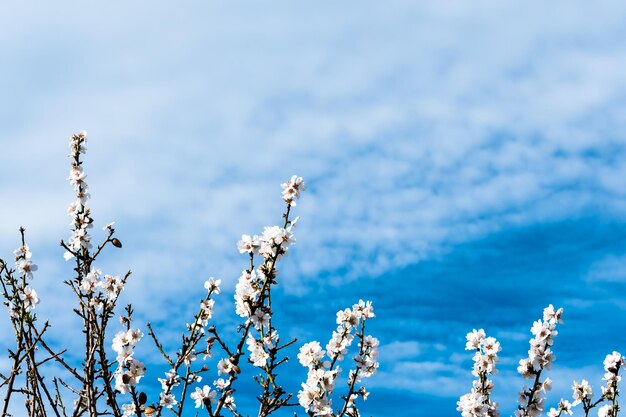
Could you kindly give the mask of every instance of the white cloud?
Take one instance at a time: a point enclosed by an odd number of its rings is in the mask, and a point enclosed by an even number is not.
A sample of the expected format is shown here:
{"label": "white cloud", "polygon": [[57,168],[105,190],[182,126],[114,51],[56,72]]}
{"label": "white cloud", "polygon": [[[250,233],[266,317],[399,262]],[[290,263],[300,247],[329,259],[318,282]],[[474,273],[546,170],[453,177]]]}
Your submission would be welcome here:
{"label": "white cloud", "polygon": [[417,393],[425,394],[444,397],[457,395],[463,392],[467,386],[471,387],[471,376],[469,372],[456,365],[439,362],[431,361],[412,362],[408,361],[398,361],[390,371],[379,371],[372,380],[368,381],[368,385],[374,387],[383,387],[391,389],[402,389]]}
{"label": "white cloud", "polygon": [[626,256],[619,256],[609,255],[600,260],[592,265],[586,275],[586,279],[590,281],[606,281],[611,282],[626,281]]}
{"label": "white cloud", "polygon": [[384,344],[380,346],[380,357],[382,362],[392,362],[402,360],[406,360],[417,357],[428,351],[445,351],[445,346],[439,343],[431,343],[419,342],[414,340],[402,341],[397,340],[392,342]]}
{"label": "white cloud", "polygon": [[[233,236],[246,227],[269,221],[275,206],[269,190],[291,172],[305,173],[314,187],[301,206],[309,221],[303,221],[301,246],[308,253],[331,243],[340,250],[305,263],[307,272],[340,268],[351,259],[354,275],[375,274],[431,256],[444,244],[472,239],[506,224],[551,219],[593,203],[596,194],[582,187],[567,192],[559,188],[591,178],[605,194],[624,194],[623,184],[610,180],[625,168],[621,161],[601,169],[579,153],[590,148],[603,148],[618,140],[605,129],[609,122],[614,132],[624,126],[623,101],[626,85],[621,82],[625,47],[608,35],[620,30],[618,5],[592,11],[605,22],[600,26],[588,17],[591,9],[519,8],[513,3],[468,8],[454,2],[436,7],[400,3],[394,8],[366,6],[347,16],[332,8],[297,9],[285,4],[277,15],[254,10],[211,10],[199,3],[190,9],[111,7],[96,12],[78,5],[53,11],[45,18],[16,9],[12,13],[38,26],[39,33],[9,24],[4,32],[29,37],[28,49],[10,49],[15,63],[6,69],[20,85],[28,61],[50,60],[54,68],[35,73],[33,88],[12,92],[16,98],[32,97],[30,108],[4,110],[20,117],[10,125],[12,141],[2,144],[8,155],[20,155],[27,147],[29,161],[40,168],[14,179],[2,192],[19,198],[8,216],[0,222],[3,234],[14,228],[15,219],[24,219],[48,239],[60,229],[53,221],[46,227],[48,207],[35,202],[49,201],[57,214],[68,191],[61,182],[64,174],[59,156],[63,141],[72,131],[85,127],[92,135],[87,167],[100,208],[98,216],[129,216],[129,224],[147,220],[161,224],[160,234],[182,236],[177,243],[188,246],[211,244],[195,233],[202,226],[216,234]],[[21,158],[5,159],[2,176],[19,170]],[[49,56],[46,45],[59,52],[60,57]],[[79,21],[79,40],[70,21]],[[252,206],[258,218],[245,220]],[[216,241],[211,252],[225,245]]]}

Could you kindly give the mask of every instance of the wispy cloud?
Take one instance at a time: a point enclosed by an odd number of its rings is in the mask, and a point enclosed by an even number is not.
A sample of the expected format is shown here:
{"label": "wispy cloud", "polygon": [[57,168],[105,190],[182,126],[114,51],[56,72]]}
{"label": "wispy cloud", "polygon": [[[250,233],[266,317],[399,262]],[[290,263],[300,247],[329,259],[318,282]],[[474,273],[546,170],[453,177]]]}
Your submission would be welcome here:
{"label": "wispy cloud", "polygon": [[626,256],[620,256],[608,255],[591,266],[586,276],[587,279],[591,281],[626,281]]}

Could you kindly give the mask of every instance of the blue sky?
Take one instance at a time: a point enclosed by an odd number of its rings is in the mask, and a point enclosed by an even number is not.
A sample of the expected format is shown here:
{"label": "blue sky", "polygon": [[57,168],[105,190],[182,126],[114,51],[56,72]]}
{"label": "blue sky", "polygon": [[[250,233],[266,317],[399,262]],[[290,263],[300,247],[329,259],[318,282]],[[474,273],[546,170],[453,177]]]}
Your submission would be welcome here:
{"label": "blue sky", "polygon": [[[568,395],[572,379],[587,377],[599,388],[604,354],[625,349],[626,219],[626,5],[622,2],[407,2],[227,2],[109,2],[99,5],[76,2],[6,4],[0,14],[0,150],[0,254],[7,259],[18,242],[17,226],[25,225],[39,271],[35,286],[42,296],[41,314],[51,318],[58,340],[77,323],[63,308],[69,294],[61,283],[71,272],[57,243],[70,234],[65,210],[73,195],[67,182],[67,137],[84,128],[89,135],[86,165],[96,223],[103,225],[114,219],[125,248],[103,257],[102,269],[111,274],[135,271],[123,297],[134,304],[139,321],[153,320],[167,338],[174,338],[210,276],[222,277],[227,291],[217,303],[225,327],[234,324],[231,291],[245,262],[234,247],[239,236],[281,221],[280,183],[294,173],[304,176],[309,187],[296,211],[301,217],[294,251],[282,265],[276,311],[282,315],[282,332],[325,342],[333,328],[335,311],[364,297],[374,300],[378,315],[370,331],[381,340],[381,372],[370,381],[372,394],[362,411],[373,416],[454,416],[457,398],[470,389],[470,355],[463,351],[465,333],[479,326],[500,339],[503,347],[500,375],[496,379],[496,396],[506,416],[513,411],[515,394],[525,382],[515,374],[515,363],[526,354],[530,326],[549,302],[565,308],[565,322],[556,341],[555,387],[548,404]],[[296,391],[306,372],[294,365],[286,383]],[[156,353],[145,344],[144,357],[150,365]],[[0,348],[8,341],[4,332],[0,333]]]}

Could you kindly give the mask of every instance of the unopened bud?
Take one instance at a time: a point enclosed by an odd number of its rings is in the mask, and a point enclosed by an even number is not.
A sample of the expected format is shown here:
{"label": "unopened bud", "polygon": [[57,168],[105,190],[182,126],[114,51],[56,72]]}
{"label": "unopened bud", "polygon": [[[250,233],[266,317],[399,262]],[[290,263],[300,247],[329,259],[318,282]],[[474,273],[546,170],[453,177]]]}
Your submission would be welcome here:
{"label": "unopened bud", "polygon": [[141,405],[145,404],[147,400],[147,394],[146,396],[145,392],[141,392],[138,397],[138,403]]}
{"label": "unopened bud", "polygon": [[113,238],[111,241],[112,245],[118,248],[122,248],[122,244],[120,240],[116,238]]}

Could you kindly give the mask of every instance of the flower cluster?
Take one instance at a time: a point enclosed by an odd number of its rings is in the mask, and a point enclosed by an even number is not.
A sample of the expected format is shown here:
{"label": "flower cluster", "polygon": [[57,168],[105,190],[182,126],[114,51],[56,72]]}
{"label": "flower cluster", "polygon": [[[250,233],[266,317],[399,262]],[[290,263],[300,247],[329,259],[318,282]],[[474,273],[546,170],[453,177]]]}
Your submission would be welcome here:
{"label": "flower cluster", "polygon": [[112,344],[112,348],[117,354],[118,367],[114,374],[115,380],[115,387],[122,395],[131,391],[131,386],[137,385],[144,374],[146,370],[143,363],[133,358],[134,352],[134,348],[144,335],[139,329],[129,329],[127,330],[118,332],[114,338]]}
{"label": "flower cluster", "polygon": [[[225,396],[224,399],[224,406],[233,411],[236,408],[234,396],[232,394],[232,390],[229,390],[229,383],[222,378],[218,378],[213,383],[217,390],[212,392],[208,386],[204,386],[201,392],[196,388],[195,397],[192,394],[192,399],[196,400],[196,409],[200,404],[198,401],[198,396],[200,396],[204,402],[205,405],[208,405],[208,401],[213,401],[217,395],[218,392]],[[218,373],[232,377],[236,373],[240,372],[239,366],[235,364],[232,357],[227,358],[223,358],[218,361],[217,367]]]}
{"label": "flower cluster", "polygon": [[[165,378],[158,378],[159,383],[160,381],[162,391],[159,395],[159,405],[163,408],[171,408],[178,404],[173,393],[172,392],[173,388],[179,386],[181,383],[181,378],[175,369],[172,369],[165,373]],[[192,383],[201,381],[202,377],[194,373],[189,373],[188,377],[184,379],[187,382]],[[192,353],[185,356],[183,359],[187,366],[195,359],[195,354]]]}
{"label": "flower cluster", "polygon": [[259,278],[254,270],[252,271],[244,270],[241,275],[235,288],[235,294],[234,296],[236,313],[241,317],[249,317],[251,314],[251,307],[256,301],[259,295],[263,280]]}
{"label": "flower cluster", "polygon": [[252,334],[249,334],[246,341],[247,346],[250,354],[249,359],[252,364],[257,367],[264,367],[267,363],[268,358],[269,360],[269,355],[266,350],[266,346],[270,350],[274,345],[272,341],[271,337],[266,337],[261,340],[256,339]]}
{"label": "flower cluster", "polygon": [[501,350],[500,344],[494,337],[487,337],[483,329],[475,330],[467,334],[466,339],[467,340],[465,349],[476,351],[473,357],[474,363],[472,374],[477,378],[473,383],[473,387],[470,393],[463,395],[457,403],[457,410],[460,411],[463,417],[496,417],[500,414],[497,408],[498,404],[489,399],[494,387],[493,381],[488,378],[488,375],[492,375],[497,373],[496,366],[498,359],[498,354]]}
{"label": "flower cluster", "polygon": [[213,312],[215,301],[209,297],[213,294],[220,294],[221,292],[220,286],[221,280],[217,280],[213,277],[210,277],[209,280],[205,281],[204,287],[208,292],[207,296],[200,304],[200,311],[198,315],[197,314],[196,324],[200,326],[202,329],[208,325],[208,321],[213,317]]}
{"label": "flower cluster", "polygon": [[589,403],[593,397],[592,387],[589,384],[584,378],[579,384],[577,381],[573,381],[572,391],[573,389],[573,397],[574,401],[572,405],[575,406],[581,403]]}
{"label": "flower cluster", "polygon": [[[368,378],[374,375],[379,366],[378,359],[378,348],[380,344],[378,339],[369,335],[363,336],[363,333],[356,335],[360,338],[359,347],[359,353],[353,358],[356,364],[356,368],[350,370],[348,378],[349,391],[343,410],[350,416],[358,415],[355,406],[356,399],[360,397],[366,400],[369,395],[365,387],[361,387],[356,391],[355,384],[361,382],[362,378]],[[373,312],[370,317],[373,317]]]}
{"label": "flower cluster", "polygon": [[278,259],[287,253],[289,247],[295,243],[295,239],[292,231],[297,222],[297,218],[290,222],[288,226],[284,228],[279,226],[266,226],[261,236],[256,235],[252,236],[244,234],[237,244],[237,247],[240,253],[246,253],[263,256],[266,260],[274,258]]}
{"label": "flower cluster", "polygon": [[370,378],[375,373],[379,365],[378,362],[378,348],[380,343],[378,339],[370,335],[368,335],[361,338],[361,340],[359,344],[360,352],[354,359],[356,363],[358,374],[352,371],[349,379],[357,378]]}
{"label": "flower cluster", "polygon": [[32,254],[29,249],[28,245],[24,244],[14,251],[16,266],[17,270],[22,274],[28,279],[33,279],[33,272],[37,271],[38,267],[31,260]]}
{"label": "flower cluster", "polygon": [[288,248],[296,242],[292,231],[297,222],[294,221],[284,228],[278,226],[266,227],[262,235],[252,237],[244,234],[237,245],[240,253],[248,253],[252,256],[261,255],[267,262],[255,270],[243,270],[235,289],[235,304],[236,312],[240,317],[247,318],[258,328],[263,324],[267,324],[271,314],[263,305],[253,309],[268,278],[267,273],[275,274],[275,270],[268,271],[266,263],[275,262],[288,252]]}
{"label": "flower cluster", "polygon": [[302,366],[307,367],[311,369],[320,364],[325,355],[325,352],[317,341],[313,341],[305,344],[301,347],[297,357],[300,362]]}
{"label": "flower cluster", "polygon": [[80,254],[84,250],[92,249],[91,237],[87,231],[93,227],[93,220],[90,215],[90,210],[86,207],[86,203],[90,196],[87,185],[85,181],[86,176],[83,170],[79,155],[86,152],[84,144],[87,139],[86,132],[83,131],[70,137],[69,145],[71,151],[69,155],[73,160],[68,179],[76,192],[76,200],[70,204],[67,212],[72,219],[73,232],[66,245],[67,250],[64,255],[65,259],[68,260]]}
{"label": "flower cluster", "polygon": [[296,199],[300,197],[300,191],[305,190],[305,185],[302,177],[300,177],[293,175],[288,182],[281,184],[281,186],[283,189],[282,196],[283,194],[283,199],[288,205],[292,206],[296,206]]}
{"label": "flower cluster", "polygon": [[[324,351],[317,341],[310,342],[302,346],[298,355],[301,365],[309,369],[306,382],[302,384],[302,389],[298,394],[299,403],[310,415],[323,416],[332,416],[332,401],[331,397],[335,386],[335,381],[341,370],[335,363],[343,360],[355,337],[359,338],[359,352],[354,358],[355,368],[350,370],[348,378],[349,394],[343,397],[345,400],[341,415],[352,412],[355,400],[359,397],[366,399],[368,394],[365,388],[355,389],[355,384],[363,378],[371,377],[378,369],[378,339],[364,334],[365,321],[375,316],[371,302],[361,300],[350,309],[340,310],[337,314],[337,321],[338,325]],[[326,355],[328,360],[323,360]]]}
{"label": "flower cluster", "polygon": [[547,417],[559,417],[564,413],[570,415],[574,414],[572,410],[573,404],[566,400],[562,399],[561,400],[556,408],[551,408],[547,414]]}
{"label": "flower cluster", "polygon": [[335,380],[341,370],[339,367],[332,370],[327,370],[323,368],[310,368],[308,373],[306,382],[302,384],[302,389],[298,394],[299,403],[310,415],[321,416],[330,416],[332,413],[332,403],[330,397],[335,386]]}
{"label": "flower cluster", "polygon": [[124,287],[124,282],[119,276],[103,275],[100,269],[93,267],[80,281],[78,287],[82,295],[86,296],[89,300],[89,304],[100,310],[102,309],[105,303],[109,303],[115,301]]}
{"label": "flower cluster", "polygon": [[588,415],[590,410],[605,401],[609,402],[598,408],[598,417],[616,417],[619,410],[617,399],[619,393],[618,388],[618,384],[621,380],[619,373],[620,368],[626,364],[626,359],[618,352],[614,351],[606,356],[603,363],[605,372],[603,379],[607,383],[602,388],[602,395],[597,401],[593,402],[592,399],[594,395],[591,387],[587,381],[583,379],[581,383],[574,381],[572,388],[574,401],[571,406],[582,405],[586,415]]}
{"label": "flower cluster", "polygon": [[38,267],[31,261],[32,255],[30,251],[29,246],[24,243],[14,251],[16,269],[23,279],[19,280],[9,279],[5,288],[10,287],[14,290],[14,296],[8,301],[9,315],[11,319],[17,319],[20,315],[20,311],[29,312],[35,309],[37,304],[39,304],[39,300],[37,292],[30,285],[27,281],[32,280],[34,271],[37,271]]}
{"label": "flower cluster", "polygon": [[162,390],[165,392],[169,392],[173,386],[174,387],[180,385],[180,378],[174,369],[171,370],[165,373],[165,378],[158,378],[159,383],[160,382]]}
{"label": "flower cluster", "polygon": [[605,372],[603,379],[607,383],[602,388],[603,398],[613,403],[600,408],[604,410],[606,416],[614,417],[617,415],[618,409],[616,402],[616,399],[618,395],[618,384],[621,380],[621,376],[618,374],[621,367],[626,365],[626,358],[618,352],[615,351],[607,355],[603,363]]}
{"label": "flower cluster", "polygon": [[557,324],[562,322],[563,308],[556,309],[550,304],[543,312],[543,319],[535,321],[531,329],[531,333],[535,336],[530,340],[530,347],[528,353],[528,358],[519,360],[518,372],[526,379],[534,379],[533,385],[529,388],[525,386],[523,391],[519,393],[518,399],[519,405],[515,413],[516,417],[532,417],[540,415],[544,408],[544,394],[551,389],[551,379],[547,378],[541,382],[541,374],[544,369],[550,369],[555,357],[551,349],[554,338],[559,333],[555,330]]}

